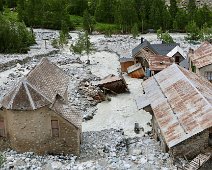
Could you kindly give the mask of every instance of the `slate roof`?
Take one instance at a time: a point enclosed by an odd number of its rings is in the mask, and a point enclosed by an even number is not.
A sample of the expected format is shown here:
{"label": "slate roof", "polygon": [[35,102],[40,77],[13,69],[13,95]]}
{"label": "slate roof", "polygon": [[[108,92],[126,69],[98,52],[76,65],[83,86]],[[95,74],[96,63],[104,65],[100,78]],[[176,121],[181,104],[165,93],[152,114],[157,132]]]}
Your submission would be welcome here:
{"label": "slate roof", "polygon": [[201,68],[208,65],[212,64],[212,44],[208,42],[204,42],[198,49],[193,52],[195,53],[190,55],[190,56],[193,63],[197,68]]}
{"label": "slate roof", "polygon": [[156,54],[162,55],[166,55],[177,46],[178,46],[180,45],[176,43],[162,44],[150,44],[146,39],[144,42],[140,44],[132,50],[132,55],[134,56],[138,53],[139,53],[141,49],[149,48],[150,50]]}
{"label": "slate roof", "polygon": [[[4,96],[1,102],[2,106],[6,109],[11,110],[25,110],[23,111],[31,110],[35,110],[45,106],[49,106],[54,105],[53,110],[59,111],[58,113],[73,124],[76,120],[76,116],[73,121],[72,119],[73,113],[71,108],[65,104],[58,105],[57,96],[61,96],[60,97],[63,101],[66,101],[66,93],[68,86],[69,81],[69,77],[58,67],[54,64],[50,62],[47,58],[43,58],[38,65],[27,74],[17,85]],[[78,121],[80,122],[82,118],[78,117]],[[64,107],[64,109],[60,108]]]}
{"label": "slate roof", "polygon": [[212,127],[212,84],[203,78],[175,64],[173,64],[159,73],[145,81],[142,84],[145,92],[146,98],[149,102],[142,102],[141,98],[137,99],[137,104],[140,109],[150,104],[152,109],[165,140],[169,148],[173,147],[178,144],[187,139],[211,127]]}

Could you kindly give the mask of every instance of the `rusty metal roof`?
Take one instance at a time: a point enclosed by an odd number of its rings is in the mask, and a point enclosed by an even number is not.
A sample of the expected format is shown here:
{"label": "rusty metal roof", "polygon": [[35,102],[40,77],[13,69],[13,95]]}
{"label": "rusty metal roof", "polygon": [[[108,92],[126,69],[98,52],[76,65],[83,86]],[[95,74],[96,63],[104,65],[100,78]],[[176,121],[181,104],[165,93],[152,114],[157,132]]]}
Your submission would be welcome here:
{"label": "rusty metal roof", "polygon": [[152,109],[165,140],[169,148],[170,148],[200,132],[212,127],[212,84],[203,78],[175,64],[173,64],[159,73],[155,75],[147,80],[143,82],[143,87],[148,99],[148,102],[145,103],[146,105],[151,104]]}
{"label": "rusty metal roof", "polygon": [[142,49],[141,51],[143,58],[147,61],[149,65],[149,69],[153,71],[159,71],[164,69],[171,65],[173,62],[172,58],[167,56],[158,55],[154,54],[152,54]]}
{"label": "rusty metal roof", "polygon": [[[45,106],[49,106],[54,104],[53,110],[56,110],[62,116],[73,124],[76,125],[76,117],[74,117],[75,113],[73,113],[70,107],[66,106],[66,109],[62,109],[63,107],[65,108],[65,104],[61,104],[61,106],[57,103],[56,97],[59,96],[65,101],[67,96],[65,94],[67,90],[69,81],[69,77],[58,67],[52,63],[46,58],[43,58],[38,65],[27,74],[17,85],[4,96],[1,102],[2,106],[6,109],[11,110],[35,110]],[[78,121],[80,122],[82,118],[78,117]]]}
{"label": "rusty metal roof", "polygon": [[212,44],[208,42],[204,42],[198,49],[194,51],[194,53],[190,55],[191,59],[193,63],[197,68],[201,68],[208,65],[212,64]]}
{"label": "rusty metal roof", "polygon": [[142,67],[140,63],[136,63],[138,64],[135,64],[127,68],[127,73],[131,73],[137,70],[142,69]]}

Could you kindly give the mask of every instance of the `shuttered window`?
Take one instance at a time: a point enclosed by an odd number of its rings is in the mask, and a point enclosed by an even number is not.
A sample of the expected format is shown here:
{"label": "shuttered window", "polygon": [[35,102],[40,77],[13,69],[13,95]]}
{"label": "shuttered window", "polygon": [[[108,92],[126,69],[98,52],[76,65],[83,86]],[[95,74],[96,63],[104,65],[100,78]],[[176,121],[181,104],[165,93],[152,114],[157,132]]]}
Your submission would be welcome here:
{"label": "shuttered window", "polygon": [[51,120],[52,136],[53,137],[59,137],[59,121],[57,120]]}
{"label": "shuttered window", "polygon": [[2,119],[0,119],[0,137],[5,137],[5,131],[4,120]]}

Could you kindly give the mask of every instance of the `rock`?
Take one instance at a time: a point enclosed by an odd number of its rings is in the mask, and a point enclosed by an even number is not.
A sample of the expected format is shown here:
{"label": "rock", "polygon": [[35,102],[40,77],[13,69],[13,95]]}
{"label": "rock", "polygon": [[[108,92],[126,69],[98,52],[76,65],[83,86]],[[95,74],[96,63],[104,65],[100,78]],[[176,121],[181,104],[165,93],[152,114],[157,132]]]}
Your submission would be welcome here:
{"label": "rock", "polygon": [[51,166],[52,170],[60,170],[62,166],[62,163],[58,161],[55,161],[51,163]]}

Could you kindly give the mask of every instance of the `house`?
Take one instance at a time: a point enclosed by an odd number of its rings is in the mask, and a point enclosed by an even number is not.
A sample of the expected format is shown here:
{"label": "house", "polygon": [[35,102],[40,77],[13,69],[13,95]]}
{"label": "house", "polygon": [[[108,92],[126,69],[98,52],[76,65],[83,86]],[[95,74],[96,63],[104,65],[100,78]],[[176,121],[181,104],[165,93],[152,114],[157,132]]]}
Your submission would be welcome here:
{"label": "house", "polygon": [[133,65],[129,67],[128,66],[127,72],[129,77],[130,76],[132,78],[143,78],[145,75],[145,73],[140,63],[138,63]]}
{"label": "house", "polygon": [[117,94],[118,93],[122,93],[128,91],[128,89],[125,79],[122,77],[116,76],[112,74],[108,75],[108,76],[104,78],[100,81],[95,84],[97,86],[105,92],[107,91],[110,92]]}
{"label": "house", "polygon": [[174,58],[166,56],[161,55],[153,54],[150,52],[148,52],[143,49],[142,49],[140,53],[139,62],[140,64],[141,62],[142,67],[145,71],[145,75],[146,77],[150,77],[164,69],[171,65],[174,61]]}
{"label": "house", "polygon": [[38,154],[72,154],[79,155],[80,151],[81,133],[81,127],[82,119],[80,113],[75,109],[68,105],[68,91],[69,77],[58,67],[52,63],[47,58],[43,58],[37,66],[33,69],[12,89],[4,96],[1,102],[0,119],[0,150],[9,147],[19,152],[28,152],[26,151],[34,152]]}
{"label": "house", "polygon": [[137,105],[139,109],[143,109],[151,113],[153,117],[152,119],[153,135],[156,140],[160,141],[160,144],[164,152],[169,152],[174,157],[180,157],[184,155],[188,158],[192,158],[199,154],[212,145],[212,84],[200,76],[185,69],[175,64],[174,64],[145,81],[143,83],[144,94],[136,100]]}
{"label": "house", "polygon": [[127,68],[133,65],[134,65],[134,59],[132,58],[120,58],[119,62],[120,60],[121,70],[123,72],[127,72]]}
{"label": "house", "polygon": [[169,43],[155,44],[151,44],[146,40],[143,39],[145,38],[141,38],[141,43],[132,50],[132,55],[135,61],[138,62],[142,56],[141,54],[142,50],[146,50],[144,51],[151,53],[149,54],[153,54],[161,56],[167,56],[174,59],[174,62],[179,65],[183,67],[188,69],[188,63],[186,59],[186,55],[180,47],[179,44],[175,43]]}
{"label": "house", "polygon": [[189,59],[190,66],[190,70],[204,77],[210,81],[212,82],[212,44],[209,42],[204,42],[198,49],[194,51],[191,48],[188,55]]}

